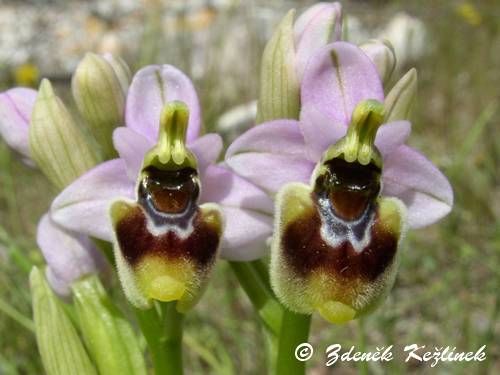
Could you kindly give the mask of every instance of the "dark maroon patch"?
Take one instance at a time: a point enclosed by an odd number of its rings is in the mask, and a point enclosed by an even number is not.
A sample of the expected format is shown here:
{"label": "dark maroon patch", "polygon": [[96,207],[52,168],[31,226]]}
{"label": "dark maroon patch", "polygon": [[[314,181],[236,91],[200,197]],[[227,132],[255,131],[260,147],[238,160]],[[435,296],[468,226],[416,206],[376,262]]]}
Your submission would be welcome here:
{"label": "dark maroon patch", "polygon": [[285,228],[281,242],[283,254],[286,263],[299,275],[306,277],[314,270],[322,269],[340,278],[353,279],[374,280],[385,271],[392,262],[397,250],[397,237],[383,229],[379,222],[377,213],[374,225],[370,228],[371,234],[371,241],[361,253],[356,252],[350,243],[346,241],[336,247],[332,247],[324,241],[320,234],[321,222],[319,214],[316,210],[311,210],[309,214],[291,223]]}
{"label": "dark maroon patch", "polygon": [[148,231],[147,224],[147,219],[143,211],[140,207],[136,207],[133,213],[131,213],[118,222],[116,226],[116,231],[117,237],[122,253],[129,264],[133,266],[139,262],[142,257],[149,255],[157,255],[169,259],[188,259],[194,261],[198,267],[204,267],[214,261],[216,250],[219,244],[219,233],[211,226],[200,220],[200,214],[196,213],[193,219],[193,231],[189,237],[185,239],[181,239],[174,232],[169,231],[160,236],[155,236]]}
{"label": "dark maroon patch", "polygon": [[378,167],[371,163],[365,166],[355,162],[348,162],[341,158],[335,158],[325,162],[326,170],[324,174],[319,176],[315,181],[314,192],[319,196],[328,197],[331,203],[332,208],[338,217],[351,221],[358,219],[365,211],[367,207],[377,196],[380,190],[380,177],[381,171]]}

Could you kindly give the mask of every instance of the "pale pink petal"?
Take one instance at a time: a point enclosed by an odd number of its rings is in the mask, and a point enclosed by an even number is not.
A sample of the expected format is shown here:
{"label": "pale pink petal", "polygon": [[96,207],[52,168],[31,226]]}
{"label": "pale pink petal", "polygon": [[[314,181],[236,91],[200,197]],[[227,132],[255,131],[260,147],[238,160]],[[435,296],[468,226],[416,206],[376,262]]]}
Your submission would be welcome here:
{"label": "pale pink petal", "polygon": [[147,151],[154,146],[153,142],[143,136],[130,128],[126,127],[117,127],[113,133],[113,141],[115,149],[117,150],[120,157],[124,160],[128,177],[132,181],[136,181],[142,166],[143,159]]}
{"label": "pale pink petal", "polygon": [[253,260],[262,257],[267,251],[266,241],[272,235],[273,221],[271,216],[253,211],[226,206],[222,206],[225,219],[225,228],[223,240],[221,247],[221,257],[226,260],[243,261]]}
{"label": "pale pink petal", "polygon": [[382,155],[386,155],[397,149],[406,142],[411,132],[411,123],[407,121],[397,121],[382,125],[378,130],[376,135],[375,144],[377,148],[378,148]]}
{"label": "pale pink petal", "polygon": [[361,100],[373,99],[383,102],[384,98],[382,85],[375,66],[366,54],[359,48],[352,44],[344,42],[335,42],[320,49],[311,59],[304,74],[301,89],[301,101],[303,109],[311,104],[329,117],[332,124],[349,124],[353,110]]}
{"label": "pale pink petal", "polygon": [[29,125],[31,114],[37,94],[36,90],[20,87],[8,90],[0,94],[0,135],[9,146],[27,158],[30,158],[29,139]]}
{"label": "pale pink petal", "polygon": [[383,180],[383,194],[400,198],[408,206],[409,223],[411,227],[416,228],[427,226],[437,221],[448,214],[451,210],[453,205],[453,191],[451,186],[446,177],[428,160],[422,155],[415,150],[407,146],[403,145],[393,152],[386,156],[384,161]]}
{"label": "pale pink petal", "polygon": [[221,205],[239,208],[247,208],[256,210],[267,213],[272,214],[274,207],[272,199],[262,190],[243,178],[237,175],[226,167],[222,165],[213,165],[208,167],[202,179],[202,187],[201,202],[214,202]]}
{"label": "pale pink petal", "polygon": [[207,134],[188,143],[188,147],[196,156],[200,173],[203,173],[206,168],[210,165],[215,163],[220,154],[223,147],[223,143],[221,138],[218,134],[212,133],[211,134]]}
{"label": "pale pink petal", "polygon": [[340,40],[342,29],[342,12],[340,3],[318,3],[307,9],[297,20],[294,25],[294,38],[296,53],[296,70],[299,80],[302,80],[303,73],[309,60],[318,49],[331,42]]}
{"label": "pale pink petal", "polygon": [[106,262],[103,256],[95,247],[87,237],[80,234],[69,231],[58,225],[47,214],[42,217],[39,223],[37,231],[37,242],[47,263],[50,270],[49,275],[49,282],[57,293],[63,295],[69,295],[70,291],[69,288],[72,282],[86,275],[102,271],[106,269]]}
{"label": "pale pink petal", "polygon": [[126,109],[126,126],[141,134],[154,143],[157,138],[161,111],[165,104],[171,101],[178,100],[184,102],[188,107],[190,112],[189,123],[187,133],[187,141],[194,140],[199,134],[201,123],[201,115],[199,103],[195,89],[190,79],[182,72],[173,66],[167,65],[154,65],[143,68],[134,76],[127,96]]}
{"label": "pale pink petal", "polygon": [[270,192],[276,193],[285,183],[297,181],[308,183],[312,172],[314,168],[314,163],[303,158],[286,155],[282,155],[267,153],[250,152],[235,155],[225,160],[228,166],[239,175],[247,179],[258,186]]}
{"label": "pale pink petal", "polygon": [[227,150],[226,154],[226,158],[233,156],[235,154],[245,152],[264,152],[297,156],[301,157],[305,155],[305,145],[303,136],[300,129],[298,121],[292,120],[277,120],[258,125],[248,130],[234,141]]}
{"label": "pale pink petal", "polygon": [[108,212],[110,203],[118,198],[125,198],[134,199],[134,189],[135,185],[127,175],[124,161],[120,159],[113,159],[97,166],[77,179],[60,193],[53,202],[51,208],[51,218],[58,224],[68,229],[104,240],[110,241],[113,237]]}

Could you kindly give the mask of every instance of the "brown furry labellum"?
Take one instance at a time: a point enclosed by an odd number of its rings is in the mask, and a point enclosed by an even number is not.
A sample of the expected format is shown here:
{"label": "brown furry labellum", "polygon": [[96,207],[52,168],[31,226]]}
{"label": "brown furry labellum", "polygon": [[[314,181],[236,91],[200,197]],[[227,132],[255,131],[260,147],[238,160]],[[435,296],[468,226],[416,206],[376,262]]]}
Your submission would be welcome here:
{"label": "brown furry labellum", "polygon": [[341,323],[354,318],[374,308],[387,293],[393,284],[398,264],[398,252],[404,227],[405,207],[396,198],[379,198],[381,169],[373,163],[362,165],[356,162],[348,162],[340,157],[323,162],[312,187],[298,183],[287,184],[278,194],[276,215],[275,236],[273,243],[271,276],[274,289],[281,301],[293,311],[309,314],[317,310],[328,320],[335,323]]}
{"label": "brown furry labellum", "polygon": [[222,215],[217,205],[213,204],[197,205],[200,187],[196,169],[187,167],[176,170],[163,170],[150,166],[143,169],[142,177],[138,185],[138,198],[137,202],[119,200],[112,205],[111,214],[116,235],[115,254],[122,284],[129,300],[138,307],[148,307],[153,299],[164,301],[177,301],[177,309],[182,312],[193,306],[201,295],[207,282],[209,274],[216,259],[222,233]]}

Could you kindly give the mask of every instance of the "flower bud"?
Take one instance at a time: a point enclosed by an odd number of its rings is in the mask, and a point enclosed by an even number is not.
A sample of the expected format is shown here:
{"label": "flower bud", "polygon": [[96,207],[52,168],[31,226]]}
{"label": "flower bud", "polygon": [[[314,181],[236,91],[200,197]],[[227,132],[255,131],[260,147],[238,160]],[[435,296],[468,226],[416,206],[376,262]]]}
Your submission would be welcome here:
{"label": "flower bud", "polygon": [[328,3],[322,2],[309,7],[296,21],[294,27],[294,36],[296,51],[296,71],[299,81],[301,81],[304,71],[309,60],[314,53],[321,48],[331,42],[340,40],[342,32],[342,9],[340,3]]}
{"label": "flower bud", "polygon": [[319,3],[307,9],[294,23],[295,10],[290,10],[278,26],[263,52],[260,80],[260,88],[257,117],[257,123],[278,119],[298,119],[300,110],[300,84],[305,69],[310,59],[316,51],[330,42],[340,40],[342,28],[342,11],[339,3]]}
{"label": "flower bud", "polygon": [[392,286],[397,271],[399,250],[406,226],[406,207],[396,198],[380,198],[381,185],[382,159],[374,143],[376,133],[383,119],[383,105],[375,100],[367,100],[358,104],[353,113],[347,135],[327,150],[313,172],[310,186],[300,183],[291,183],[284,186],[277,195],[275,229],[271,257],[271,278],[274,291],[285,306],[296,313],[309,314],[316,310],[327,320],[333,323],[343,323],[371,311],[384,297]]}
{"label": "flower bud", "polygon": [[115,235],[115,256],[121,282],[126,295],[131,303],[140,308],[149,308],[153,299],[166,302],[177,301],[176,307],[179,312],[184,312],[194,305],[201,295],[207,283],[211,269],[216,259],[223,230],[223,222],[221,210],[217,205],[210,203],[197,205],[201,189],[196,157],[186,146],[186,132],[189,121],[189,110],[183,102],[169,102],[161,112],[158,142],[145,156],[138,182],[136,201],[117,200],[112,204],[110,213]]}
{"label": "flower bud", "polygon": [[83,336],[92,355],[101,374],[147,374],[146,366],[138,339],[131,325],[111,300],[97,277],[93,275],[82,279],[72,285],[75,306]]}
{"label": "flower bud", "polygon": [[388,82],[395,68],[396,64],[396,57],[393,46],[388,40],[384,39],[374,39],[363,43],[360,47],[370,58],[376,66],[380,78],[384,85]]}
{"label": "flower bud", "polygon": [[55,94],[49,81],[44,79],[41,83],[32,113],[29,134],[29,141],[32,158],[44,173],[55,186],[61,189],[98,163],[99,159],[84,134],[62,102]]}
{"label": "flower bud", "polygon": [[131,82],[132,76],[130,69],[126,62],[118,56],[110,53],[105,53],[102,57],[110,64],[113,70],[117,77],[123,92],[125,98],[127,93]]}
{"label": "flower bud", "polygon": [[43,365],[47,374],[97,374],[96,370],[88,356],[83,344],[80,339],[79,335],[68,316],[67,316],[61,303],[49,288],[45,280],[41,271],[35,267],[30,274],[30,283],[33,313],[36,333],[37,342]]}
{"label": "flower bud", "polygon": [[[112,158],[117,155],[113,147],[112,136],[113,129],[124,124],[124,116],[125,98],[126,92],[123,87],[125,85],[127,73],[122,61],[110,58],[106,59],[98,55],[91,53],[87,53],[83,60],[80,62],[73,76],[72,83],[72,90],[75,101],[80,112],[90,128],[92,134],[100,146],[106,159]],[[114,61],[112,66],[109,60]]]}
{"label": "flower bud", "polygon": [[285,118],[298,119],[300,108],[300,84],[296,74],[295,65],[295,53],[293,29],[293,23],[295,10],[290,10],[278,26],[272,37],[264,49],[261,66],[260,83],[260,91],[258,104],[257,123],[268,121],[274,119]]}
{"label": "flower bud", "polygon": [[415,101],[417,90],[417,73],[416,69],[412,68],[400,79],[387,95],[384,102],[385,112],[385,117],[384,122],[388,122],[400,120],[405,120],[409,119],[412,107]]}

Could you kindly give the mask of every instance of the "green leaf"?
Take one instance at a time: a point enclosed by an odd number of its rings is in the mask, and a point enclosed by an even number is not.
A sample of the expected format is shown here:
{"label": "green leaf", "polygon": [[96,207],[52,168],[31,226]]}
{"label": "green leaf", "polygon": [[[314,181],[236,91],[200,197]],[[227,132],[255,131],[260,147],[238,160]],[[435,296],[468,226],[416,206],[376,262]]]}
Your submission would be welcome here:
{"label": "green leaf", "polygon": [[97,374],[95,369],[88,356],[75,328],[66,314],[61,303],[50,289],[42,273],[38,268],[34,267],[30,274],[30,282],[37,342],[42,360],[43,365],[48,375],[64,375],[77,374],[88,375]]}
{"label": "green leaf", "polygon": [[140,348],[138,339],[129,323],[107,295],[97,276],[93,275],[78,281],[72,285],[75,304],[83,335],[92,356],[97,364],[100,374],[106,375],[125,374],[147,374],[144,358]]}

